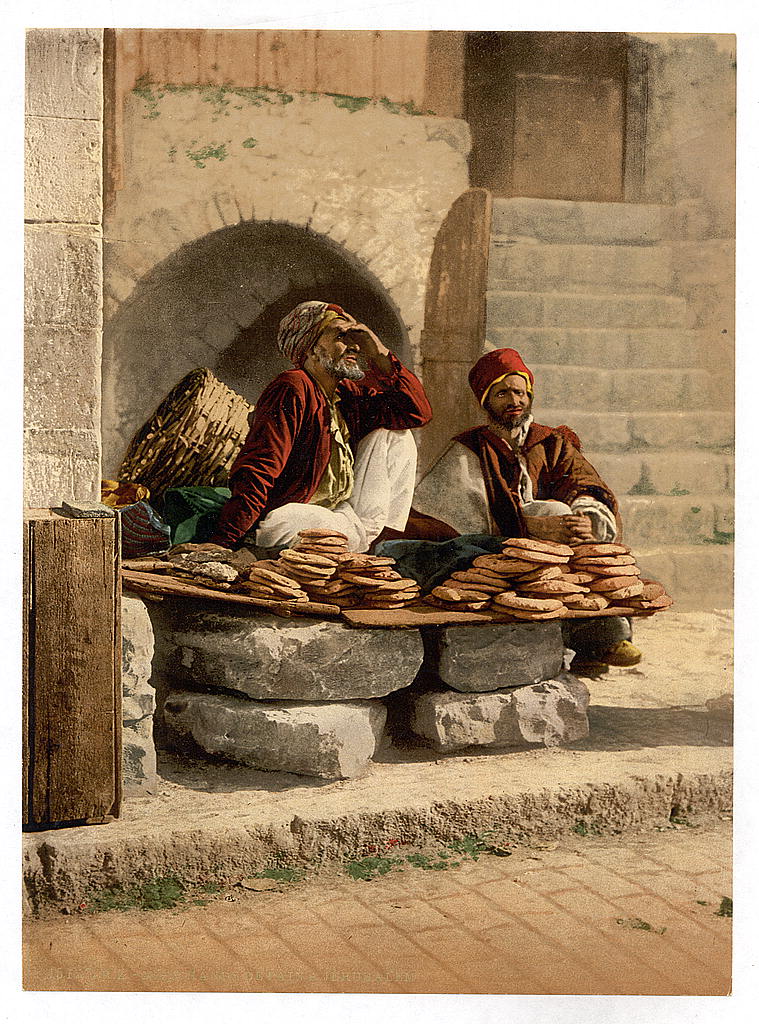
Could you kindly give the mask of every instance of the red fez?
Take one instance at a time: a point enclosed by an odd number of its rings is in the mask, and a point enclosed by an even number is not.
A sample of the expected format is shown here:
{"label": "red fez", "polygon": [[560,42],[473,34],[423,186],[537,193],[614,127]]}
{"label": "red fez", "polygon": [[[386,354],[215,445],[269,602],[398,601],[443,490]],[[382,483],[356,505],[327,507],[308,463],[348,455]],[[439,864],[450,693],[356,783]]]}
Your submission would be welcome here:
{"label": "red fez", "polygon": [[532,395],[534,382],[533,373],[529,370],[516,350],[509,348],[500,348],[487,353],[479,359],[469,372],[469,383],[479,403],[483,405],[492,386],[505,377],[514,374],[522,376],[526,383],[528,393]]}

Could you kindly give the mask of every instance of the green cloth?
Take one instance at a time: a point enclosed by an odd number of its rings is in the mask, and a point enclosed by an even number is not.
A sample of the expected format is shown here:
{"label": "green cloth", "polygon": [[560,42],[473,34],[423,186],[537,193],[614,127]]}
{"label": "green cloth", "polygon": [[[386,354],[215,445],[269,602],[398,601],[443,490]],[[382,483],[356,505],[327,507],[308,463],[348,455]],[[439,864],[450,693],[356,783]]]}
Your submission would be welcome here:
{"label": "green cloth", "polygon": [[225,487],[181,487],[168,489],[164,496],[163,520],[170,526],[172,545],[191,542],[198,543],[207,542],[214,533],[222,507],[231,496],[231,491]]}

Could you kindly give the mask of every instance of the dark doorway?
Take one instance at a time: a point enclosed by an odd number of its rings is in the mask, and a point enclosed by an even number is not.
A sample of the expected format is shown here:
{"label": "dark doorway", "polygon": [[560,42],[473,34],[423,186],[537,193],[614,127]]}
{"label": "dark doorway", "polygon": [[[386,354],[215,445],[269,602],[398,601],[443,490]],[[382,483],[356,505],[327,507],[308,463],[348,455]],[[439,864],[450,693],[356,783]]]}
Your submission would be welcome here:
{"label": "dark doorway", "polygon": [[473,138],[470,166],[470,184],[487,188],[495,195],[593,201],[622,201],[624,197],[626,112],[628,50],[627,37],[622,33],[476,32],[467,34],[465,65],[465,107]]}

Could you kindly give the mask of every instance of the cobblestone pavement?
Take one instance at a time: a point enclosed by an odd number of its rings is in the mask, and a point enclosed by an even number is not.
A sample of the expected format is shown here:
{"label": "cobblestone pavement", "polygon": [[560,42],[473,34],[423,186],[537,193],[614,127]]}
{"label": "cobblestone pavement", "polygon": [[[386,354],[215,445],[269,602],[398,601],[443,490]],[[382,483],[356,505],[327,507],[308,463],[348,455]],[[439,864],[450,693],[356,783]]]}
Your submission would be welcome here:
{"label": "cobblestone pavement", "polygon": [[[24,937],[24,985],[27,990],[66,991],[301,992],[724,995],[731,989],[731,921],[724,898],[731,895],[731,824],[726,821],[674,825],[661,831],[612,837],[586,836],[516,848],[511,856],[482,855],[445,870],[423,870],[408,863],[370,881],[353,880],[344,873],[315,872],[277,892],[251,892],[237,886],[216,895],[205,907],[186,903],[172,910],[61,914],[27,922]],[[403,848],[394,848],[392,856],[404,856]]]}

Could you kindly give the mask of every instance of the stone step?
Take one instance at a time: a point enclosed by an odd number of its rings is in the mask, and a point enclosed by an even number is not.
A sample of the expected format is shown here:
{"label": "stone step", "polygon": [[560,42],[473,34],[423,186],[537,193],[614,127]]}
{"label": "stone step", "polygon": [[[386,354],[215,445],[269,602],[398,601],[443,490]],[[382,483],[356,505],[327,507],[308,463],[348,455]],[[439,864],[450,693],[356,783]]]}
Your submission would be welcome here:
{"label": "stone step", "polygon": [[633,330],[620,328],[505,327],[489,324],[486,334],[485,350],[504,347],[518,350],[529,367],[532,363],[620,368],[627,367],[664,368],[682,368],[703,366],[703,337],[695,330],[669,328],[640,328]]}
{"label": "stone step", "polygon": [[734,493],[734,459],[728,454],[690,450],[671,450],[641,453],[595,452],[587,448],[584,453],[619,499],[622,495],[643,496],[660,495],[687,496],[691,494],[709,494],[725,497]]}
{"label": "stone step", "polygon": [[734,441],[734,416],[725,411],[631,412],[589,412],[586,405],[582,410],[547,406],[542,403],[534,408],[537,422],[552,426],[563,424],[570,426],[580,438],[585,448],[598,451],[616,451],[639,452],[643,457],[649,449],[675,448],[691,448],[722,451],[731,455]]}
{"label": "stone step", "polygon": [[653,546],[634,550],[636,559],[646,577],[655,579],[664,584],[668,592],[675,600],[675,610],[682,611],[701,609],[706,610],[730,608],[733,604],[733,573],[734,551],[732,544],[701,544],[703,545]]}
{"label": "stone step", "polygon": [[[696,369],[651,369],[619,370],[599,369],[593,366],[576,366],[533,364],[529,366],[535,377],[535,395],[536,409],[555,407],[567,408],[578,407],[600,411],[633,412],[647,412],[653,410],[709,410],[716,405],[711,375],[707,371]],[[536,411],[536,419],[542,423],[541,415]]]}
{"label": "stone step", "polygon": [[671,207],[649,204],[605,203],[576,202],[559,200],[520,198],[493,199],[491,235],[515,238],[526,237],[548,242],[576,244],[584,243],[595,244],[648,245],[673,237],[672,221],[673,211]]}
{"label": "stone step", "polygon": [[656,545],[710,544],[729,540],[734,534],[734,503],[731,497],[719,497],[703,494],[692,494],[683,496],[671,496],[659,495],[646,497],[620,496],[619,501],[622,520],[624,541],[635,549]]}
{"label": "stone step", "polygon": [[686,301],[680,297],[642,294],[612,295],[574,294],[563,291],[543,292],[488,290],[487,295],[487,328],[518,327],[585,327],[590,328],[625,327],[629,328],[682,327],[686,325]]}
{"label": "stone step", "polygon": [[536,292],[559,291],[563,292],[666,293],[672,288],[672,250],[666,246],[546,244],[518,241],[502,236],[491,237],[488,274],[489,288]]}

